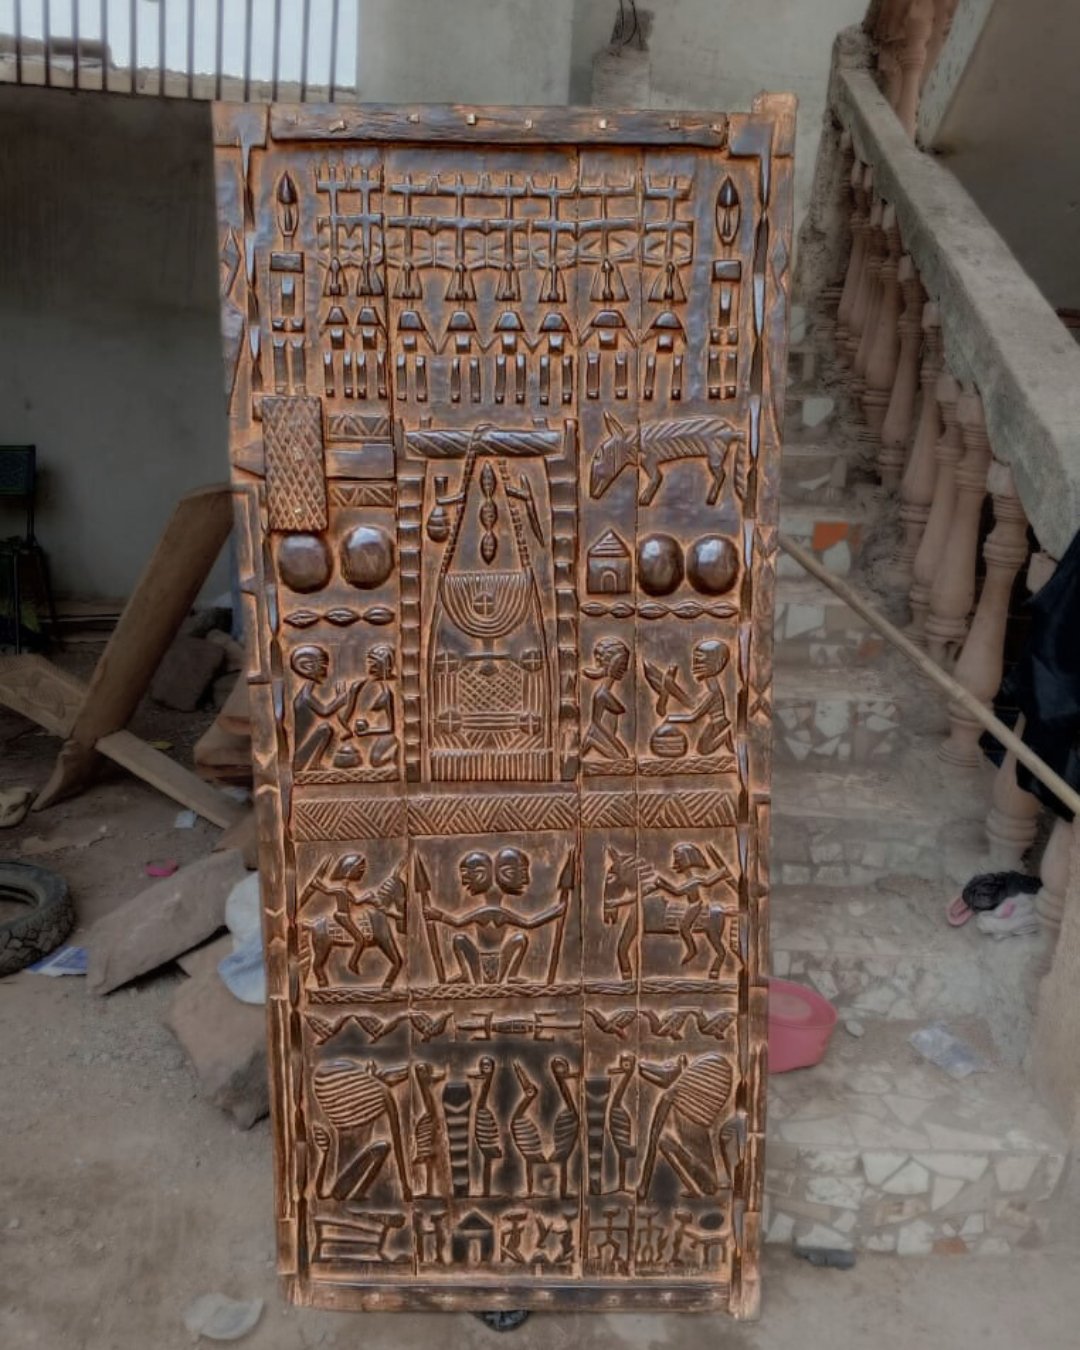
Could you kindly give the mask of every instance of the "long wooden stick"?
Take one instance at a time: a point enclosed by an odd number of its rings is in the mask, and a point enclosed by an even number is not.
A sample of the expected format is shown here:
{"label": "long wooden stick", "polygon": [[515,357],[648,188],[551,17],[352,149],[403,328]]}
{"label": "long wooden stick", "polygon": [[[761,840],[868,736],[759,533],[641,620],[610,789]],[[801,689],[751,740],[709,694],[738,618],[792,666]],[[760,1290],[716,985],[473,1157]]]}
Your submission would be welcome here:
{"label": "long wooden stick", "polygon": [[1022,763],[1075,814],[1080,815],[1080,795],[1052,769],[986,706],[957,681],[945,672],[924,652],[855,591],[850,585],[828,571],[804,547],[782,534],[779,545],[810,574],[829,588],[901,652],[954,702],[973,717]]}

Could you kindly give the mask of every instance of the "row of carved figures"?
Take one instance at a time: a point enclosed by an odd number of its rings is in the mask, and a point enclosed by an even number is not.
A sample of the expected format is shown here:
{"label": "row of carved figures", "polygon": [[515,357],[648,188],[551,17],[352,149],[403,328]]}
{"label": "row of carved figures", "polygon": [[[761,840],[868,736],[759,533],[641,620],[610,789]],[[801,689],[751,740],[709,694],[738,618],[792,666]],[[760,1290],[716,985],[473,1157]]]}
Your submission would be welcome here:
{"label": "row of carved figures", "polygon": [[[894,207],[876,189],[874,169],[856,155],[849,132],[839,138],[844,165],[841,181],[849,191],[851,246],[842,283],[825,291],[819,332],[834,331],[835,365],[866,425],[860,439],[874,450],[882,487],[899,496],[901,533],[882,580],[909,600],[909,636],[988,708],[1001,684],[1009,609],[1015,581],[1030,555],[1028,522],[1008,463],[994,457],[978,389],[957,379],[948,364],[940,308],[927,293],[913,257],[907,253]],[[1016,784],[1014,755],[1009,753],[996,774],[987,826],[992,858],[998,866],[1015,867],[1036,836],[1039,804]],[[1037,902],[1052,948],[1060,927],[1071,826],[1059,820],[1043,863],[1043,888]],[[949,734],[938,749],[942,760],[965,767],[980,764],[980,723],[954,703],[948,708]],[[1027,584],[1035,590],[1053,573],[1054,560],[1039,552],[1030,556]],[[992,502],[993,526],[982,545],[983,580],[977,589],[980,535],[987,494]]]}
{"label": "row of carved figures", "polygon": [[[580,1149],[586,1155],[588,1192],[594,1195],[624,1193],[647,1199],[659,1166],[670,1166],[685,1196],[713,1196],[730,1188],[745,1126],[732,1110],[733,1066],[720,1050],[651,1063],[624,1051],[609,1068],[585,1079],[563,1054],[554,1054],[542,1065],[514,1060],[502,1064],[483,1054],[464,1078],[425,1061],[386,1067],[345,1056],[319,1061],[310,1084],[318,1116],[311,1134],[319,1152],[314,1184],[317,1197],[358,1202],[382,1179],[406,1202],[416,1197],[571,1196],[571,1165]],[[639,1082],[653,1090],[649,1114],[639,1121],[629,1090]],[[500,1071],[513,1074],[513,1092],[495,1104],[493,1089]],[[402,1121],[410,1080],[415,1091],[408,1131]],[[544,1104],[542,1076],[555,1088],[554,1109]],[[630,1163],[636,1163],[636,1180],[628,1181]]]}

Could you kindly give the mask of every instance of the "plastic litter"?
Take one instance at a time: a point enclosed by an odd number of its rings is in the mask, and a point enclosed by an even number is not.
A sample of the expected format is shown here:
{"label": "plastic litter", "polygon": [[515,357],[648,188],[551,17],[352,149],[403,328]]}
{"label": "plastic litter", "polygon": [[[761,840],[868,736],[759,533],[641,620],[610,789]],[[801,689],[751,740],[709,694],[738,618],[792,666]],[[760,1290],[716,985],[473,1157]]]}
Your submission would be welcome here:
{"label": "plastic litter", "polygon": [[912,1033],[908,1041],[921,1056],[954,1078],[963,1079],[975,1072],[989,1072],[993,1067],[984,1057],[950,1032],[942,1023],[933,1023]]}
{"label": "plastic litter", "polygon": [[53,951],[50,955],[27,967],[30,972],[51,977],[74,976],[83,976],[87,973],[88,953],[85,947],[66,945]]}
{"label": "plastic litter", "polygon": [[174,828],[181,829],[194,829],[197,819],[196,811],[190,809],[186,809],[179,812],[174,819]]}
{"label": "plastic litter", "polygon": [[183,1314],[184,1323],[194,1342],[202,1338],[215,1341],[236,1341],[250,1333],[258,1323],[264,1306],[263,1299],[235,1300],[220,1293],[209,1293],[201,1296],[188,1305]]}
{"label": "plastic litter", "polygon": [[235,886],[226,901],[225,912],[225,923],[233,939],[233,951],[218,963],[218,974],[233,996],[246,1003],[261,1004],[266,1002],[266,974],[262,942],[261,905],[258,872],[252,872]]}
{"label": "plastic litter", "polygon": [[171,859],[149,863],[144,866],[144,872],[147,876],[155,878],[166,878],[176,873],[179,868],[179,861]]}

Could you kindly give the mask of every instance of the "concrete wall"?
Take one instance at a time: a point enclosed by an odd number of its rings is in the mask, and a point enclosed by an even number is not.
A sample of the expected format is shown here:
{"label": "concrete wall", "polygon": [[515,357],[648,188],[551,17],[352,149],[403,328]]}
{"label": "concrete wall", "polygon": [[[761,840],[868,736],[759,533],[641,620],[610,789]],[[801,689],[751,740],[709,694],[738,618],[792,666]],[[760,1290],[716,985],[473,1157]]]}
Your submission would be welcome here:
{"label": "concrete wall", "polygon": [[[1080,74],[1080,6],[1073,0],[964,0],[957,12],[958,23],[944,50],[940,78],[928,85],[926,109],[921,128],[925,142],[960,179],[1054,307],[1080,309]],[[971,23],[962,22],[971,10]]]}
{"label": "concrete wall", "polygon": [[[227,476],[227,450],[217,305],[216,237],[209,106],[196,104],[0,87],[0,443],[36,443],[41,471],[37,532],[52,561],[55,588],[62,594],[99,598],[129,593],[177,497],[186,490]],[[0,533],[10,532],[11,515],[0,515]]]}
{"label": "concrete wall", "polygon": [[[762,90],[795,92],[799,99],[795,171],[795,212],[797,229],[809,201],[815,157],[825,105],[832,45],[838,30],[863,20],[868,0],[702,0],[638,0],[638,8],[652,11],[650,106],[667,109],[708,108],[727,110],[748,107],[753,95]],[[618,9],[617,0],[576,0],[570,96],[572,101],[589,103],[592,55],[608,41]]]}
{"label": "concrete wall", "polygon": [[358,82],[359,97],[366,101],[401,103],[424,102],[458,102],[478,104],[544,105],[568,102],[574,0],[360,0]]}

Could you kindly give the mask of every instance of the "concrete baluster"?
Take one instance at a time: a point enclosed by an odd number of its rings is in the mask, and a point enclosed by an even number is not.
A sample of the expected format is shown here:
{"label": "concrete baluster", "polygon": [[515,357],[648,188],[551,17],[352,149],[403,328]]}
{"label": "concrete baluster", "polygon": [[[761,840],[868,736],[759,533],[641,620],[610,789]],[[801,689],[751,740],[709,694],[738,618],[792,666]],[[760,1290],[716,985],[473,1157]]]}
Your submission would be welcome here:
{"label": "concrete baluster", "polygon": [[880,210],[874,198],[872,170],[868,166],[864,169],[862,185],[866,216],[863,232],[864,247],[849,319],[845,348],[849,363],[853,366],[860,344],[862,333],[866,322],[869,305],[871,252],[876,238],[875,212]]}
{"label": "concrete baluster", "polygon": [[904,301],[904,309],[898,324],[899,349],[896,373],[881,430],[881,449],[878,456],[878,468],[884,488],[893,493],[899,486],[905,465],[906,450],[912,434],[916,397],[919,384],[919,359],[922,334],[922,318],[925,295],[918,273],[910,256],[904,255],[899,262],[898,281]]}
{"label": "concrete baluster", "polygon": [[854,398],[860,406],[865,383],[867,363],[875,334],[880,301],[880,279],[881,269],[886,253],[886,239],[882,224],[885,208],[883,202],[878,198],[871,209],[867,241],[867,255],[864,269],[865,283],[862,294],[864,302],[861,322],[857,324],[858,332],[858,344],[853,363],[854,374],[851,383]]}
{"label": "concrete baluster", "polygon": [[[1023,855],[1035,839],[1041,805],[1035,796],[1019,786],[1016,776],[1017,757],[1011,752],[1007,752],[994,777],[992,788],[991,803],[986,822],[989,864],[996,869],[1018,869]],[[1022,737],[1025,720],[1022,714],[1016,723],[1016,734]]]}
{"label": "concrete baluster", "polygon": [[849,340],[851,333],[852,314],[865,261],[869,200],[865,185],[866,166],[856,157],[852,166],[850,180],[852,202],[851,225],[851,249],[837,314],[836,339],[836,356],[840,361],[850,362]]}
{"label": "concrete baluster", "polygon": [[933,0],[913,0],[908,9],[898,56],[900,71],[900,89],[898,101],[895,105],[898,117],[908,135],[914,138],[923,71],[926,63],[927,48],[933,27],[934,13]]}
{"label": "concrete baluster", "polygon": [[982,506],[986,493],[987,473],[991,456],[981,402],[979,395],[972,390],[962,393],[957,405],[957,419],[961,432],[964,452],[954,471],[955,508],[939,566],[931,584],[929,610],[925,627],[928,653],[943,667],[964,641],[975,596],[978,545]]}
{"label": "concrete baluster", "polygon": [[878,43],[878,69],[881,76],[883,93],[894,110],[898,105],[902,89],[902,72],[900,64],[900,50],[903,40],[905,15],[908,0],[885,0],[875,32]]}
{"label": "concrete baluster", "polygon": [[1039,875],[1042,886],[1035,899],[1036,909],[1043,929],[1045,944],[1044,953],[1037,974],[1044,975],[1049,972],[1061,927],[1069,878],[1069,868],[1073,837],[1073,823],[1058,817],[1055,821],[1042,858]]}
{"label": "concrete baluster", "polygon": [[[827,285],[822,287],[815,313],[814,328],[817,344],[827,353],[835,354],[839,306],[846,283],[846,275],[850,268],[850,250],[847,264],[842,270],[843,275],[839,275]],[[855,159],[853,143],[850,132],[845,129],[840,134],[837,146],[838,167],[836,173],[836,181],[839,187],[839,201],[836,214],[837,219],[851,218],[854,204],[851,177]],[[849,247],[853,251],[853,238]]]}
{"label": "concrete baluster", "polygon": [[878,304],[865,371],[865,386],[862,398],[863,409],[868,428],[867,439],[874,444],[878,444],[898,367],[899,345],[900,288],[898,274],[902,248],[900,233],[894,208],[888,204],[882,214],[882,233],[886,245],[879,272]]}
{"label": "concrete baluster", "polygon": [[[1000,685],[1004,666],[1004,651],[1009,605],[1015,578],[1028,555],[1027,520],[1008,466],[998,461],[991,462],[985,482],[993,500],[995,525],[984,543],[985,578],[968,635],[953,672],[959,683],[989,708]],[[970,766],[980,763],[979,739],[983,728],[960,706],[951,703],[948,710],[950,729],[949,737],[939,748],[940,757],[951,763]],[[958,478],[966,472],[966,458],[958,470]]]}
{"label": "concrete baluster", "polygon": [[901,537],[887,570],[887,582],[898,590],[908,591],[912,585],[914,560],[922,538],[933,497],[936,472],[936,446],[941,433],[941,419],[936,396],[936,385],[942,370],[943,358],[939,313],[936,303],[929,301],[922,307],[922,357],[919,376],[921,404],[914,438],[899,487]]}
{"label": "concrete baluster", "polygon": [[960,392],[959,385],[946,367],[939,377],[934,390],[943,430],[935,445],[933,493],[925,528],[913,563],[912,584],[909,596],[912,615],[908,636],[921,645],[926,645],[925,627],[930,603],[930,590],[938,570],[950,529],[956,500],[955,469],[963,453],[963,446],[956,418],[956,407]]}
{"label": "concrete baluster", "polygon": [[926,51],[920,85],[920,89],[925,86],[926,82],[936,63],[948,35],[957,6],[958,0],[935,0],[933,20]]}

